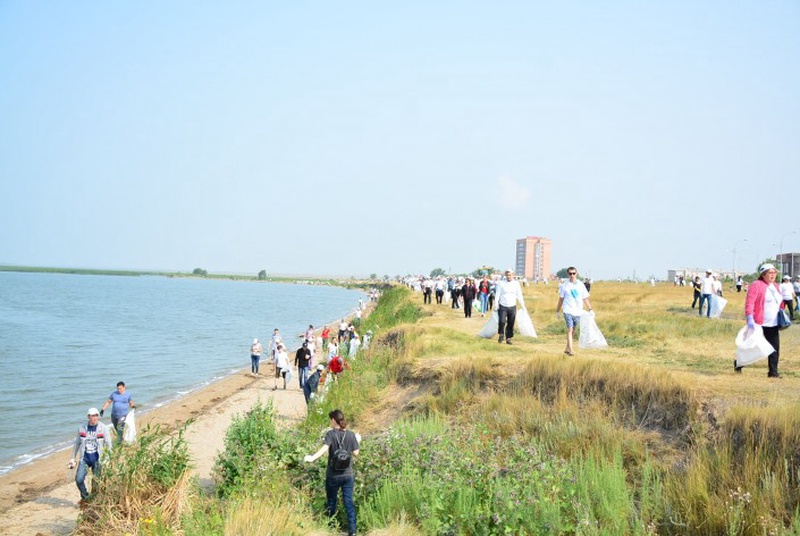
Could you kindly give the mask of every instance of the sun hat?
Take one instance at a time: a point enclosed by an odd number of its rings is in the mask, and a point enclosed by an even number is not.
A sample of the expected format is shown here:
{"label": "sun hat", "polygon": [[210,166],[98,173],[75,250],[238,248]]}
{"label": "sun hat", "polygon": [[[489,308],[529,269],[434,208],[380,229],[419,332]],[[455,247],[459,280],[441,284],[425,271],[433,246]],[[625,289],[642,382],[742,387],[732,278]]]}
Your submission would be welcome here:
{"label": "sun hat", "polygon": [[98,409],[94,407],[90,407],[87,412],[87,416],[99,415],[99,413]]}
{"label": "sun hat", "polygon": [[713,270],[712,269],[708,269],[707,268],[706,273],[713,273]]}
{"label": "sun hat", "polygon": [[254,338],[253,344],[257,344],[258,342],[258,338]]}
{"label": "sun hat", "polygon": [[782,279],[785,280],[791,280],[791,276],[789,275],[784,275]]}
{"label": "sun hat", "polygon": [[769,263],[765,263],[760,267],[759,271],[760,275],[769,270],[774,270],[776,269],[774,265]]}
{"label": "sun hat", "polygon": [[322,364],[318,364],[316,368],[320,371],[324,370],[325,366]]}

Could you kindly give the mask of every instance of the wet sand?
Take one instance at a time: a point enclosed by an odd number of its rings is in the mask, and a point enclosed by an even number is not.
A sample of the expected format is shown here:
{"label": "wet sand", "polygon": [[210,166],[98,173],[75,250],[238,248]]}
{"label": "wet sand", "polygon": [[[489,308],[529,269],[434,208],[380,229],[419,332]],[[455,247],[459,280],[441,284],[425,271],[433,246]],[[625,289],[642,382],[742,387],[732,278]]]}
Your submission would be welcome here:
{"label": "wet sand", "polygon": [[[144,412],[137,420],[137,430],[149,424],[160,424],[167,430],[174,431],[190,419],[194,419],[187,429],[186,436],[196,473],[203,486],[212,484],[211,471],[217,452],[223,449],[225,432],[235,415],[245,413],[259,400],[265,401],[272,398],[278,419],[290,425],[305,417],[306,405],[294,374],[289,389],[273,391],[274,379],[268,373],[272,367],[262,365],[260,377],[252,377],[246,369],[150,412]],[[74,482],[74,470],[68,470],[67,464],[72,452],[70,448],[35,461],[0,477],[0,534],[19,535],[67,535],[74,529],[79,512],[78,506],[79,494]],[[76,416],[76,432],[81,420],[80,416]],[[110,426],[110,419],[106,418],[102,421]]]}

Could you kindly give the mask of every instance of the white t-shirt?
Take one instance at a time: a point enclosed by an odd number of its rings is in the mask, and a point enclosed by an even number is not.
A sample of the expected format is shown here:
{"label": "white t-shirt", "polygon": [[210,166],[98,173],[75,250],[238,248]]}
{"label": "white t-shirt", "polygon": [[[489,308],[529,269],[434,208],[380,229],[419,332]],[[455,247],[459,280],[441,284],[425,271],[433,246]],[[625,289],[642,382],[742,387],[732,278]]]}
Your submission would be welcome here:
{"label": "white t-shirt", "polygon": [[773,327],[777,326],[777,316],[779,312],[781,303],[782,303],[781,297],[773,285],[769,285],[765,293],[764,314],[762,326],[767,327]]}
{"label": "white t-shirt", "polygon": [[275,363],[278,369],[282,370],[286,370],[290,368],[288,359],[288,355],[285,350],[281,350],[276,353]]}
{"label": "white t-shirt", "polygon": [[518,301],[524,305],[524,300],[521,288],[519,282],[516,280],[508,281],[507,279],[503,279],[496,284],[496,296],[498,304],[505,307],[512,307],[516,305]]}
{"label": "white t-shirt", "polygon": [[701,293],[704,294],[714,294],[714,280],[712,276],[708,276],[703,278],[702,282]]}
{"label": "white t-shirt", "polygon": [[794,291],[791,283],[786,282],[780,284],[780,288],[782,299],[788,301],[792,300]]}
{"label": "white t-shirt", "polygon": [[568,280],[559,285],[559,297],[563,298],[562,309],[563,312],[571,315],[578,316],[582,314],[583,310],[583,300],[589,298],[589,293],[582,281],[577,280],[573,283]]}

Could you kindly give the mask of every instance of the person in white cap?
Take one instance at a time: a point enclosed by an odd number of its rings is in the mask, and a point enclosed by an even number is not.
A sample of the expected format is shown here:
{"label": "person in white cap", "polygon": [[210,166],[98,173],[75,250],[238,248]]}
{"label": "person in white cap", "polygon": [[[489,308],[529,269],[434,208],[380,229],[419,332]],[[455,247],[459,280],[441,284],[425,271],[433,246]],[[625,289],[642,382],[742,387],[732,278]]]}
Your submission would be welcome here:
{"label": "person in white cap", "polygon": [[496,286],[496,296],[498,307],[498,342],[503,343],[512,344],[516,314],[516,305],[518,301],[521,305],[523,311],[526,311],[523,294],[519,283],[515,278],[513,269],[507,269],[505,272],[505,279],[498,282]]}
{"label": "person in white cap", "polygon": [[713,276],[713,272],[711,269],[707,269],[701,284],[701,296],[698,311],[700,317],[703,313],[703,304],[706,303],[706,316],[710,319],[711,301],[712,296],[715,292],[714,285],[715,287],[715,280]]}
{"label": "person in white cap", "polygon": [[77,463],[78,468],[76,472],[75,481],[81,496],[81,505],[90,497],[86,487],[85,482],[89,467],[92,469],[93,477],[92,488],[94,493],[96,488],[95,482],[101,475],[101,464],[105,459],[106,453],[111,451],[113,446],[108,427],[100,421],[100,413],[97,408],[93,407],[87,411],[88,422],[80,425],[69,464],[70,469],[74,468]]}
{"label": "person in white cap", "polygon": [[[753,330],[756,324],[762,326],[764,337],[773,348],[774,352],[768,356],[768,378],[779,378],[778,366],[780,347],[780,340],[777,314],[782,314],[780,310],[786,306],[781,297],[780,290],[775,281],[777,276],[777,270],[772,264],[766,263],[759,268],[760,277],[751,284],[748,290],[745,303],[745,311],[747,327]],[[734,360],[734,368],[736,372],[741,372],[741,367],[737,366],[736,360]]]}
{"label": "person in white cap", "polygon": [[263,345],[259,342],[258,338],[255,338],[252,345],[250,350],[251,358],[251,374],[257,376],[259,373],[259,367],[261,355],[263,352]]}
{"label": "person in white cap", "polygon": [[794,320],[794,302],[795,294],[791,280],[791,276],[785,274],[779,287],[780,289],[782,298],[789,313],[791,320]]}

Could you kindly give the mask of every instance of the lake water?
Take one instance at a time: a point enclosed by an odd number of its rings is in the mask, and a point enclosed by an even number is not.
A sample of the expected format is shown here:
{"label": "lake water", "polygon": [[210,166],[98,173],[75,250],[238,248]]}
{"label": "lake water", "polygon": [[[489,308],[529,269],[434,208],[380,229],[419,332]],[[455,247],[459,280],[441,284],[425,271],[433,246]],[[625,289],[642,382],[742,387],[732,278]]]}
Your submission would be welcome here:
{"label": "lake water", "polygon": [[0,272],[0,473],[69,445],[89,406],[101,407],[120,379],[125,382],[139,409],[146,411],[245,367],[249,368],[249,347],[256,336],[265,343],[277,326],[292,350],[309,323],[315,326],[337,321],[354,311],[363,293],[338,287],[148,276],[133,277]]}

